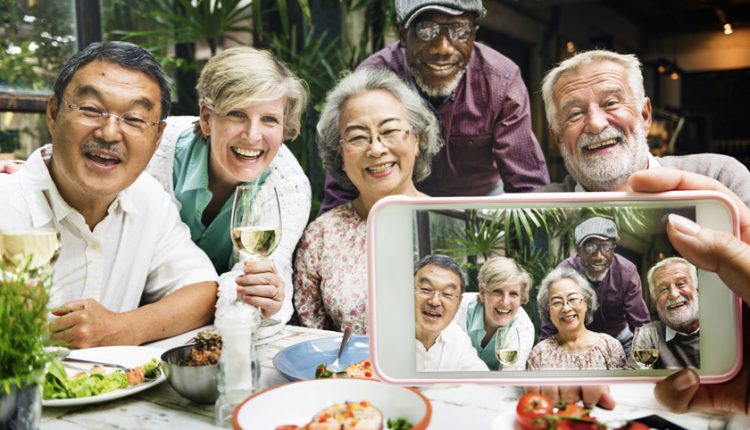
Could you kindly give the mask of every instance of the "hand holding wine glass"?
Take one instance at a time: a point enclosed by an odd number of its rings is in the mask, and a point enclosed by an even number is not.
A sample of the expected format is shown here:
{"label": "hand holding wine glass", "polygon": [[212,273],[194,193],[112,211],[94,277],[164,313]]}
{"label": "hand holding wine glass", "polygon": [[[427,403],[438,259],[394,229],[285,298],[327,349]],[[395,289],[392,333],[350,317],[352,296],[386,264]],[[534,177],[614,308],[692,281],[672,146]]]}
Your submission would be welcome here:
{"label": "hand holding wine glass", "polygon": [[631,354],[634,361],[639,365],[641,369],[652,369],[654,364],[658,361],[659,355],[659,349],[658,334],[655,326],[642,326],[635,329],[631,349]]}
{"label": "hand holding wine glass", "polygon": [[254,185],[237,186],[233,205],[231,229],[231,237],[234,248],[246,259],[243,268],[244,274],[236,278],[238,300],[257,306],[266,317],[273,315],[281,308],[285,296],[283,279],[278,275],[274,262],[268,258],[278,246],[281,236],[281,213],[279,200],[275,188],[272,195],[267,196],[260,193],[260,188]]}
{"label": "hand holding wine glass", "polygon": [[501,366],[499,370],[513,368],[517,361],[520,353],[520,337],[517,328],[508,325],[498,327],[495,333],[495,354]]}

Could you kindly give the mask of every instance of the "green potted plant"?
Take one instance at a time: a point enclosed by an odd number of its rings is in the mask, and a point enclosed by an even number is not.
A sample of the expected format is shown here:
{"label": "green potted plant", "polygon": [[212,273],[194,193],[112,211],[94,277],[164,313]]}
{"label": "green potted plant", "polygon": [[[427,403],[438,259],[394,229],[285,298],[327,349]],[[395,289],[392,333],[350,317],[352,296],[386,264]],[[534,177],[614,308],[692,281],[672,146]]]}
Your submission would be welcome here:
{"label": "green potted plant", "polygon": [[0,428],[19,429],[38,429],[41,412],[42,386],[45,368],[49,358],[43,347],[43,342],[47,337],[47,319],[51,274],[47,273],[37,276],[38,270],[32,269],[30,262],[17,270],[4,270],[0,261]]}

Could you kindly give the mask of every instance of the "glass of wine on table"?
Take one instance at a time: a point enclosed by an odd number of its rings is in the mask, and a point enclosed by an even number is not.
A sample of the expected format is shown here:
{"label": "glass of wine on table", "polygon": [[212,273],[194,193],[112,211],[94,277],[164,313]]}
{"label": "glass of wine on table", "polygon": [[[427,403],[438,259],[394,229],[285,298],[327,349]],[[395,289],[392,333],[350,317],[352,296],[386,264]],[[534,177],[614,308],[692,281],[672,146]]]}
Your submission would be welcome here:
{"label": "glass of wine on table", "polygon": [[656,327],[650,326],[642,326],[635,329],[631,349],[632,359],[638,364],[641,369],[652,369],[659,357],[658,338]]}

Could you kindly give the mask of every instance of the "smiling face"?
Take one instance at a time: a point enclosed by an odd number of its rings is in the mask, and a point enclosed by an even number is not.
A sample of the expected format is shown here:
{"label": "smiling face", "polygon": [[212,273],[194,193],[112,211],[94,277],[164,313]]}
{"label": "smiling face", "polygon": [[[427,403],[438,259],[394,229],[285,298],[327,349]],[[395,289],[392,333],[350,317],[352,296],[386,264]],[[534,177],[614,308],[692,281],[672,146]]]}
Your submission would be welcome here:
{"label": "smiling face", "polygon": [[614,240],[604,240],[596,238],[589,238],[580,245],[576,247],[577,251],[580,256],[585,275],[590,281],[600,281],[604,279],[612,263],[615,252],[615,244]]}
{"label": "smiling face", "polygon": [[[63,92],[63,100],[58,104],[58,100],[53,96],[48,104],[47,113],[48,128],[52,139],[53,153],[50,163],[50,172],[63,198],[72,206],[81,211],[87,208],[78,207],[78,202],[95,201],[109,204],[119,192],[131,185],[143,171],[157,147],[164,127],[164,122],[156,126],[146,125],[140,133],[130,132],[116,117],[103,118],[99,124],[86,117],[86,111],[110,112],[125,118],[139,118],[158,123],[161,113],[160,89],[156,82],[144,73],[127,69],[113,63],[96,60],[78,69]],[[80,110],[71,109],[68,104],[79,106]]]}
{"label": "smiling face", "polygon": [[585,329],[585,317],[587,309],[587,303],[584,297],[583,292],[576,282],[568,278],[564,278],[549,285],[549,296],[550,320],[560,334],[564,334],[580,330]]}
{"label": "smiling face", "polygon": [[[407,63],[420,89],[433,99],[449,95],[457,85],[464,73],[472,52],[476,31],[474,30],[475,22],[473,16],[465,14],[455,16],[437,11],[431,11],[421,14],[407,29],[399,24],[399,33],[401,42],[405,46]],[[434,23],[451,26],[468,25],[472,27],[471,36],[465,41],[452,40],[448,33],[447,29],[443,31],[434,39],[428,42],[420,39],[416,33],[419,23]]]}
{"label": "smiling face", "polygon": [[490,287],[489,291],[484,288],[480,289],[479,294],[480,300],[484,305],[484,320],[485,330],[487,333],[494,332],[499,326],[507,326],[515,315],[521,304],[521,294],[523,286],[521,283]]}
{"label": "smiling face", "polygon": [[648,162],[648,148],[646,138],[651,122],[651,103],[647,99],[640,113],[633,94],[628,84],[626,69],[618,64],[606,61],[583,64],[578,70],[562,75],[554,86],[553,96],[557,109],[557,120],[559,131],[550,130],[554,141],[558,143],[568,171],[580,184],[590,191],[615,191],[624,186],[629,176],[636,171],[646,169]]}
{"label": "smiling face", "polygon": [[[400,101],[389,92],[384,90],[373,90],[352,95],[342,107],[339,125],[339,132],[342,139],[342,167],[349,179],[365,200],[375,201],[385,196],[395,194],[412,194],[416,191],[412,179],[414,165],[419,149],[417,140],[411,132],[403,132],[410,129],[406,111]],[[371,142],[358,147],[352,147],[343,142],[354,142],[368,138]],[[381,139],[374,138],[381,135]]]}
{"label": "smiling face", "polygon": [[461,282],[457,274],[450,270],[432,264],[428,264],[417,271],[414,278],[415,286],[415,314],[416,338],[424,344],[426,349],[430,347],[438,336],[452,321],[459,307],[461,292],[460,288]]}
{"label": "smiling face", "polygon": [[230,110],[225,113],[218,113],[202,104],[199,118],[203,135],[210,135],[210,164],[212,173],[226,183],[235,184],[254,181],[267,169],[282,144],[284,131],[284,110],[287,105],[284,97],[277,99]]}
{"label": "smiling face", "polygon": [[699,327],[699,301],[697,289],[693,282],[689,269],[684,264],[676,263],[664,267],[653,274],[653,279],[656,307],[661,320],[675,330],[685,333],[691,333]]}

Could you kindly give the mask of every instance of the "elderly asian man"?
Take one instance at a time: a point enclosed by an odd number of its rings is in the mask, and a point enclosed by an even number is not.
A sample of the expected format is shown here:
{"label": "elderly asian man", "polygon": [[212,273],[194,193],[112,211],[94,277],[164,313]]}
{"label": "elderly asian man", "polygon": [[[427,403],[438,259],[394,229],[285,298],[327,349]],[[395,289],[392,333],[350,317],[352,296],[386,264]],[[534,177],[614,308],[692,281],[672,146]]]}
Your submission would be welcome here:
{"label": "elderly asian man", "polygon": [[[115,344],[138,344],[176,335],[212,321],[217,294],[216,273],[208,257],[191,241],[188,229],[180,220],[178,211],[171,198],[155,180],[143,171],[159,143],[170,107],[169,84],[160,64],[145,50],[129,42],[93,43],[67,61],[57,78],[47,108],[47,122],[54,154],[44,154],[43,148],[35,151],[16,175],[0,175],[0,200],[4,201],[0,230],[27,230],[54,226],[53,214],[60,225],[61,251],[55,269],[51,304],[58,306],[51,312],[57,317],[50,322],[52,338],[79,348]],[[44,189],[49,191],[51,203],[43,197]]]}
{"label": "elderly asian man", "polygon": [[416,371],[449,371],[472,370],[488,370],[487,366],[479,357],[465,331],[453,320],[459,308],[464,287],[463,275],[457,263],[449,257],[441,255],[428,255],[416,263],[414,276],[415,306]]}

